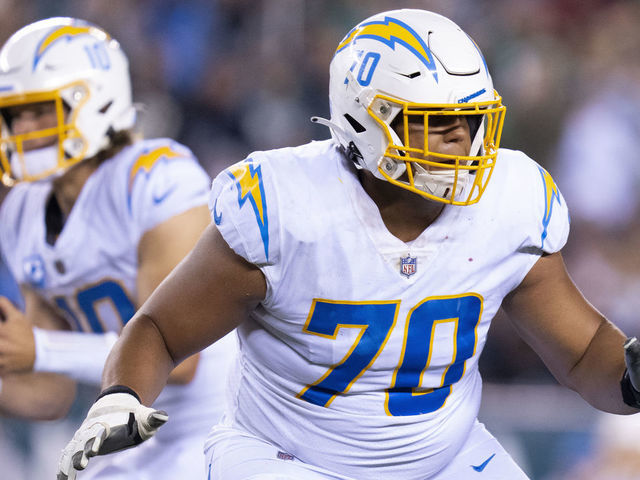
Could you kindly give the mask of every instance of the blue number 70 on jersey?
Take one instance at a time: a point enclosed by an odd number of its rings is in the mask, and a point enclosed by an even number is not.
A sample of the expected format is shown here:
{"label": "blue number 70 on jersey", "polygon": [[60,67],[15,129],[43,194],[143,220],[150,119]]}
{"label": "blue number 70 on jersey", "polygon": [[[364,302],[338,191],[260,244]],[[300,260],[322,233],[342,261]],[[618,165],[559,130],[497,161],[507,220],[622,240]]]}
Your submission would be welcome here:
{"label": "blue number 70 on jersey", "polygon": [[[451,392],[451,385],[461,379],[464,374],[466,361],[474,355],[477,341],[477,328],[482,312],[482,297],[476,293],[451,296],[426,298],[412,309],[407,318],[401,359],[386,394],[385,409],[388,415],[397,416],[417,415],[432,412],[442,407]],[[308,319],[303,332],[335,340],[340,328],[356,328],[360,330],[352,346],[342,360],[333,366],[313,384],[307,385],[297,396],[316,405],[328,407],[337,395],[344,394],[364,373],[381,353],[396,323],[400,301],[380,302],[351,302],[314,299]],[[428,390],[419,389],[424,373],[429,367],[433,350],[434,335],[438,325],[447,322],[453,323],[453,359],[444,372],[440,386]]]}

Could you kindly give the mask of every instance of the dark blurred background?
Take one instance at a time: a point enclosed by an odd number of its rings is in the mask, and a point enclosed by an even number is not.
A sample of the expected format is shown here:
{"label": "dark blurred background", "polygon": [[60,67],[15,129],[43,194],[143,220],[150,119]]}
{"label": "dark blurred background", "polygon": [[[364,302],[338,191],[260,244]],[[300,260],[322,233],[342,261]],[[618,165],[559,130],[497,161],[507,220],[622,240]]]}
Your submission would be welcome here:
{"label": "dark blurred background", "polygon": [[[640,164],[640,2],[618,0],[137,0],[0,0],[0,38],[2,42],[23,25],[50,16],[75,16],[98,24],[119,40],[130,61],[135,100],[144,105],[139,124],[146,137],[170,136],[189,146],[212,176],[256,150],[294,145],[328,137],[328,130],[308,121],[313,114],[328,117],[328,66],[338,42],[356,23],[377,12],[404,7],[431,9],[454,20],[480,45],[507,110],[502,146],[524,151],[552,173],[569,204],[573,232],[564,253],[571,274],[593,304],[628,334],[639,334],[640,290]],[[533,479],[640,479],[637,419],[597,413],[572,392],[561,388],[500,314],[494,322],[481,364],[486,386],[481,418]],[[84,392],[69,420],[38,424],[0,418],[0,478],[51,479],[59,452],[87,410],[93,391]],[[0,189],[0,202],[7,191]]]}

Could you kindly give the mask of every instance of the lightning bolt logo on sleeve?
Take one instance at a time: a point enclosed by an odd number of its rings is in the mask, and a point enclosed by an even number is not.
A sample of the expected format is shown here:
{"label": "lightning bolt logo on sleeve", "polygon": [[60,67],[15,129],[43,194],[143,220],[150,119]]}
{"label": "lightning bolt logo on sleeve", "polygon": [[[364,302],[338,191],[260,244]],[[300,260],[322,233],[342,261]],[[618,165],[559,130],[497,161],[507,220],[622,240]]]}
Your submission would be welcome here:
{"label": "lightning bolt logo on sleeve", "polygon": [[553,210],[554,199],[560,206],[561,202],[559,191],[551,175],[542,167],[538,167],[541,175],[545,192],[545,212],[542,220],[543,230],[541,237],[541,248],[544,248],[544,242],[548,233],[548,228]]}
{"label": "lightning bolt logo on sleeve", "polygon": [[251,159],[227,170],[228,175],[235,181],[238,193],[238,200],[239,208],[243,207],[248,199],[253,209],[260,232],[264,247],[265,257],[268,261],[269,253],[269,236],[267,206],[265,199],[265,193],[262,178],[261,165],[255,166]]}
{"label": "lightning bolt logo on sleeve", "polygon": [[436,82],[438,82],[438,77],[436,67],[433,56],[429,48],[424,42],[418,33],[405,23],[391,17],[385,17],[384,21],[377,21],[361,24],[354,28],[337,47],[336,54],[344,49],[351,44],[355,44],[357,40],[366,38],[382,42],[394,51],[396,43],[402,45],[415,55],[427,68],[432,74]]}
{"label": "lightning bolt logo on sleeve", "polygon": [[149,174],[158,161],[162,158],[170,159],[178,157],[185,157],[184,153],[179,152],[168,146],[165,146],[151,150],[148,150],[139,156],[131,168],[129,178],[129,191],[131,191],[136,177],[141,172]]}
{"label": "lightning bolt logo on sleeve", "polygon": [[169,160],[175,158],[182,157],[186,157],[185,153],[172,149],[169,145],[149,150],[145,150],[136,160],[131,167],[129,175],[128,189],[129,195],[129,207],[131,210],[131,195],[135,180],[140,173],[142,173],[148,176],[160,159]]}

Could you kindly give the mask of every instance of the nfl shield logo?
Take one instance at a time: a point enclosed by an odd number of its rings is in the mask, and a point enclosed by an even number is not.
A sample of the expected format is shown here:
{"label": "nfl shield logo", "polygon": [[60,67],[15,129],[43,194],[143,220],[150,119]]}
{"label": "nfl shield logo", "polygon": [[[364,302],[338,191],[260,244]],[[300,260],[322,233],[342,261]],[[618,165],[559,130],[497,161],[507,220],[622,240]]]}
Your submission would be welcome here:
{"label": "nfl shield logo", "polygon": [[407,278],[416,273],[417,269],[417,257],[411,257],[409,254],[405,257],[401,257],[400,272],[403,275],[407,277]]}

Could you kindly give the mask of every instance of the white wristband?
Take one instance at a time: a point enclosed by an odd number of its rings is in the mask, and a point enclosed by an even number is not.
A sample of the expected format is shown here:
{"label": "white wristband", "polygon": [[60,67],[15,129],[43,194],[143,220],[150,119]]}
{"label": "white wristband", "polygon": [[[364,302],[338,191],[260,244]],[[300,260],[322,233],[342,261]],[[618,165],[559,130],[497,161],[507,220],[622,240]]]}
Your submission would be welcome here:
{"label": "white wristband", "polygon": [[49,372],[63,374],[79,382],[100,385],[104,364],[111,349],[119,336],[114,331],[101,334],[64,331],[46,330],[34,327],[35,353],[34,372]]}

